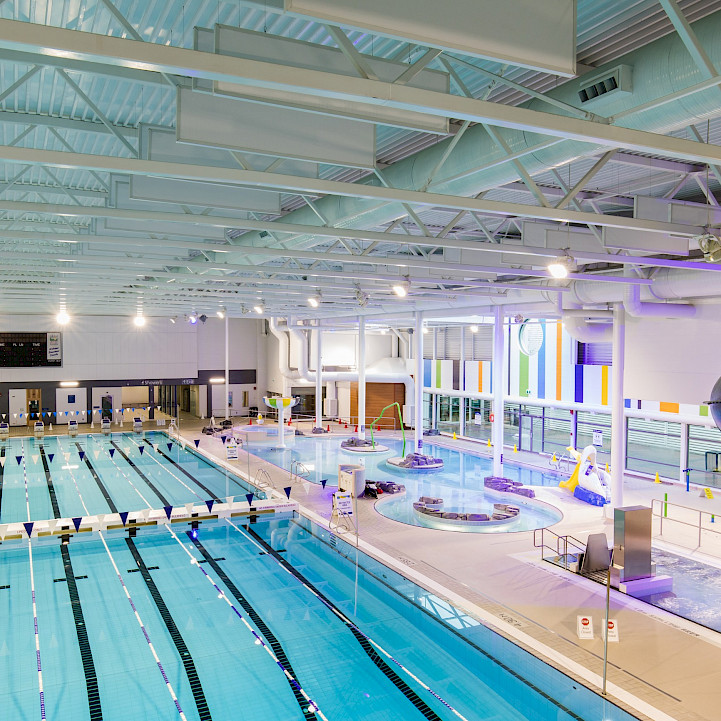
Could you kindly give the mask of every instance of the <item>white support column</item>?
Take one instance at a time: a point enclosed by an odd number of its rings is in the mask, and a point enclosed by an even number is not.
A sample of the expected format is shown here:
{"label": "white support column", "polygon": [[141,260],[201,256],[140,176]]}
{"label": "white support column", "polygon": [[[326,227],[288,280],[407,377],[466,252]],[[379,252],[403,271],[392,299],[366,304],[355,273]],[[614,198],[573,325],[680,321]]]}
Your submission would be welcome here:
{"label": "white support column", "polygon": [[[438,410],[438,397],[435,393],[431,395],[432,417],[432,428],[437,430]],[[434,364],[438,356],[438,330],[435,326],[433,329],[433,334],[432,357]]]}
{"label": "white support column", "polygon": [[[465,340],[466,330],[464,326],[461,326],[460,351],[459,384],[459,389],[464,392],[465,389]],[[465,436],[466,410],[466,398],[461,396],[459,403],[459,413],[460,417],[459,432],[459,436]]]}
{"label": "white support column", "polygon": [[358,327],[358,438],[364,441],[365,437],[366,403],[366,349],[365,326],[365,320],[364,316],[359,316]]}
{"label": "white support column", "polygon": [[495,306],[492,383],[493,387],[493,410],[494,420],[492,426],[493,463],[493,476],[503,476],[503,470],[504,392],[505,340],[504,325],[504,315],[502,306]]}
{"label": "white support column", "polygon": [[417,310],[415,313],[414,346],[414,381],[415,385],[414,434],[414,452],[422,453],[423,426],[423,313]]}
{"label": "white support column", "polygon": [[225,419],[229,418],[230,411],[228,403],[229,395],[229,321],[229,317],[226,310],[225,317],[225,392],[225,398],[224,402],[225,410]]}
{"label": "white support column", "polygon": [[623,382],[625,359],[625,312],[622,304],[615,304],[614,309],[614,315],[612,357],[612,401],[611,424],[611,508],[623,506],[623,486],[625,459],[625,438],[624,393]]}
{"label": "white support column", "polygon": [[285,448],[284,435],[284,431],[285,423],[284,414],[285,408],[281,403],[277,409],[278,437],[278,448]]}
{"label": "white support column", "polygon": [[323,422],[323,410],[322,405],[323,401],[322,394],[322,329],[319,322],[315,329],[316,353],[316,372],[315,395],[315,428],[322,428]]}

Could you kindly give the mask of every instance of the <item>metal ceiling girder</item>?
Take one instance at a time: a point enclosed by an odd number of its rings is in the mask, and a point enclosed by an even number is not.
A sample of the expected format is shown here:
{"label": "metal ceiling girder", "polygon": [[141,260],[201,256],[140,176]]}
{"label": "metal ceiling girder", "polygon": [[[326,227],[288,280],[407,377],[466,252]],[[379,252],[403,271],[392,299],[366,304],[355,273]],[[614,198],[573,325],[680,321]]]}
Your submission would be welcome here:
{"label": "metal ceiling girder", "polygon": [[0,49],[38,52],[51,57],[65,57],[113,66],[232,82],[252,86],[391,107],[537,133],[595,144],[705,163],[721,163],[721,147],[701,146],[684,139],[609,125],[605,123],[551,114],[526,108],[505,105],[368,79],[351,77],[258,61],[204,53],[192,50],[10,20],[0,20]]}
{"label": "metal ceiling girder", "polygon": [[[705,232],[701,227],[559,209],[532,206],[524,204],[417,191],[256,171],[103,156],[7,146],[0,146],[0,160],[29,165],[42,165],[129,174],[137,174],[238,184],[243,186],[306,193],[355,197],[395,203],[448,208],[455,210],[465,210],[490,215],[513,216],[584,224],[591,223],[596,225],[692,236]],[[189,222],[234,228],[258,229],[258,225],[241,219],[206,216],[193,216],[164,213],[162,220],[174,222]],[[343,230],[299,226],[302,230],[293,232],[315,233],[333,237],[343,236]],[[267,222],[262,229],[278,232],[288,225],[278,222]],[[715,149],[721,162],[721,147],[707,146],[688,141],[696,147]],[[20,204],[17,209],[33,211],[32,204]],[[63,215],[63,206],[55,206],[53,213]],[[97,209],[87,207],[88,215],[93,215]],[[3,203],[3,209],[10,209],[9,204]]]}

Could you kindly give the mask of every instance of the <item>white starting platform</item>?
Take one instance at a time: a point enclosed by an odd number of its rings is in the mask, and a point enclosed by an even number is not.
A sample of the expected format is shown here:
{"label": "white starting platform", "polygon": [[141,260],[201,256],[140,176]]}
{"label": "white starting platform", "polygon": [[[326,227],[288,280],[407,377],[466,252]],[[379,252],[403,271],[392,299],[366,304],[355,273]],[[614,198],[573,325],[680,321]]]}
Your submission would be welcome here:
{"label": "white starting platform", "polygon": [[36,439],[40,439],[44,438],[45,434],[45,427],[42,421],[36,421],[34,424],[34,436]]}
{"label": "white starting platform", "polygon": [[9,428],[9,424],[6,422],[0,422],[0,440],[8,440],[10,431]]}
{"label": "white starting platform", "polygon": [[103,418],[101,421],[101,430],[103,435],[107,435],[111,434],[111,421],[107,418]]}
{"label": "white starting platform", "polygon": [[74,437],[78,435],[79,428],[77,420],[68,420],[68,436]]}

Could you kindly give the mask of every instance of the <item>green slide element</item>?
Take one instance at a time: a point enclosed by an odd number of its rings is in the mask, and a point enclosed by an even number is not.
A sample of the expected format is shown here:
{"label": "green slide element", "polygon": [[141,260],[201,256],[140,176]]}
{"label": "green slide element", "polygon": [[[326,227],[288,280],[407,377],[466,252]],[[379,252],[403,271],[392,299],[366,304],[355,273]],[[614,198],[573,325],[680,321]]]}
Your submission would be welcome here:
{"label": "green slide element", "polygon": [[395,406],[398,411],[398,415],[401,427],[403,439],[403,444],[402,457],[405,458],[406,452],[406,438],[402,418],[401,408],[398,402],[395,402],[382,409],[381,414],[371,423],[370,428],[372,447],[375,448],[374,434],[373,433],[375,425],[381,420],[386,410]]}

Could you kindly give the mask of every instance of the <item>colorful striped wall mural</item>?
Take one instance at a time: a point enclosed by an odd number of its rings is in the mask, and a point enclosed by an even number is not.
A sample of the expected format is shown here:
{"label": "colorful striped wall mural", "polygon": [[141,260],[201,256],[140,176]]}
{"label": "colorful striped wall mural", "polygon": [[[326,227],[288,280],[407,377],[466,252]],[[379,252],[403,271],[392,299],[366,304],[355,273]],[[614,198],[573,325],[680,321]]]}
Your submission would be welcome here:
{"label": "colorful striped wall mural", "polygon": [[[539,321],[544,329],[544,341],[538,353],[530,356],[522,352],[519,345],[518,324],[511,325],[508,337],[508,395],[523,398],[567,402],[610,407],[611,399],[611,367],[607,366],[576,364],[575,342],[565,330],[560,320]],[[424,387],[492,394],[492,361],[465,361],[465,384],[461,389],[460,376],[460,362],[452,360],[424,360]],[[709,416],[708,407],[704,405],[698,406],[652,401],[625,399],[626,408],[690,416]]]}

